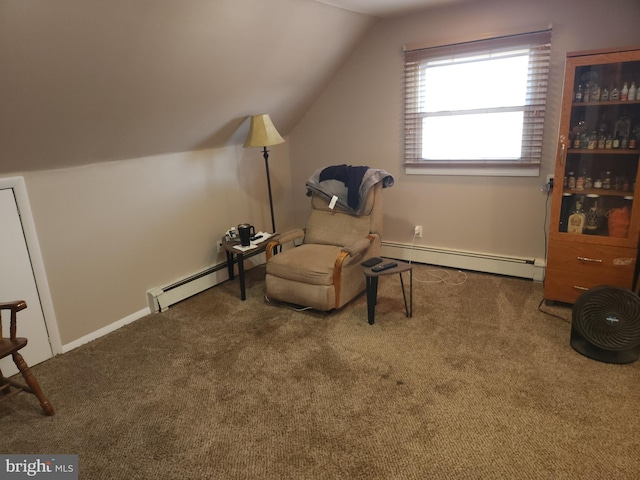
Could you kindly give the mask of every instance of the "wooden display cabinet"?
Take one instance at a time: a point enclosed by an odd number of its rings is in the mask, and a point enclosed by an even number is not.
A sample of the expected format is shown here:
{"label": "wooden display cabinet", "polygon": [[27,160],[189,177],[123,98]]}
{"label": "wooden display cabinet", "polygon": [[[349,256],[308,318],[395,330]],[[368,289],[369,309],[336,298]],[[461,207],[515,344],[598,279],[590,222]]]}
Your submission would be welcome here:
{"label": "wooden display cabinet", "polygon": [[640,227],[640,46],[622,49],[571,53],[567,55],[559,135],[558,154],[554,176],[544,293],[547,303],[555,302],[574,303],[583,292],[597,285],[612,285],[633,289],[637,278],[637,263]]}

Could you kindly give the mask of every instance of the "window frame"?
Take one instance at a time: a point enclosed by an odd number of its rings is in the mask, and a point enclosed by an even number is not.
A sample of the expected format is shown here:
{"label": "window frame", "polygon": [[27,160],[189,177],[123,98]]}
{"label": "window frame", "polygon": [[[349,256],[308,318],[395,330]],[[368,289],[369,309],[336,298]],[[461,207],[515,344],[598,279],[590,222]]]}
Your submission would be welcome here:
{"label": "window frame", "polygon": [[[527,176],[538,176],[542,157],[542,144],[550,61],[551,27],[530,32],[506,35],[438,46],[418,47],[404,46],[404,130],[405,134],[404,155],[405,172],[409,174]],[[422,75],[426,63],[445,58],[469,57],[473,54],[529,49],[529,59],[526,100],[524,105],[518,108],[524,111],[523,126],[523,138],[520,157],[516,159],[444,159],[432,160],[422,158],[422,120],[428,116],[447,115],[448,111],[435,113],[422,111],[423,99]],[[451,115],[462,114],[463,110],[451,110]]]}

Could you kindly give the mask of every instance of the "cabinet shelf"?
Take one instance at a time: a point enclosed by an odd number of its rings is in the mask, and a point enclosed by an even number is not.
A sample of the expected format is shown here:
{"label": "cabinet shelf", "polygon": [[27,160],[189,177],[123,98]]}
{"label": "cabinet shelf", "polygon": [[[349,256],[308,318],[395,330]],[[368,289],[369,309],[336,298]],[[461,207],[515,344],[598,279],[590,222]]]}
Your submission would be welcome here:
{"label": "cabinet shelf", "polygon": [[587,149],[582,148],[578,149],[574,148],[567,149],[567,154],[594,155],[640,155],[640,151],[637,149]]}
{"label": "cabinet shelf", "polygon": [[617,197],[632,197],[628,199],[632,201],[634,192],[630,190],[628,191],[608,189],[598,188],[599,189],[593,188],[579,190],[577,189],[572,189],[564,187],[562,191],[564,195],[566,193],[576,195],[593,195]]}
{"label": "cabinet shelf", "polygon": [[617,100],[619,101],[608,101],[586,102],[573,102],[571,107],[598,107],[605,106],[632,105],[636,105],[640,104],[640,100],[636,100],[630,101],[629,100],[623,101]]}

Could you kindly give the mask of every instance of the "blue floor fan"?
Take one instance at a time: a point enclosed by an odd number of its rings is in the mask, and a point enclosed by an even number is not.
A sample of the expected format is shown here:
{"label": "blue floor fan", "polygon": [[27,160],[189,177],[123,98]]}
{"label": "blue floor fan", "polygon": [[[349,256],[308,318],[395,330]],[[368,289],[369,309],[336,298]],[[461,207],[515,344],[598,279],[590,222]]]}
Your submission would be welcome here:
{"label": "blue floor fan", "polygon": [[603,285],[592,288],[581,295],[573,307],[570,345],[578,352],[588,357],[602,362],[618,364],[631,363],[637,360],[640,356],[640,297],[630,290],[620,287]]}

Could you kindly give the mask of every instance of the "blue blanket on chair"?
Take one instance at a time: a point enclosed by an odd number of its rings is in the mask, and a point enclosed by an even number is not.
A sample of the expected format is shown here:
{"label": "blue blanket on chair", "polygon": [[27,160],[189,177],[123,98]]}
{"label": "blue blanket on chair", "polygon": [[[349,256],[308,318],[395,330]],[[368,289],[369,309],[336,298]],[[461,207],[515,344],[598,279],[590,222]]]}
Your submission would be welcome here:
{"label": "blue blanket on chair", "polygon": [[351,166],[344,164],[318,169],[306,182],[308,197],[313,191],[330,200],[335,195],[339,205],[352,214],[361,215],[364,207],[364,202],[371,187],[381,181],[384,189],[394,184],[394,178],[389,173],[382,169],[375,169],[364,166]]}

